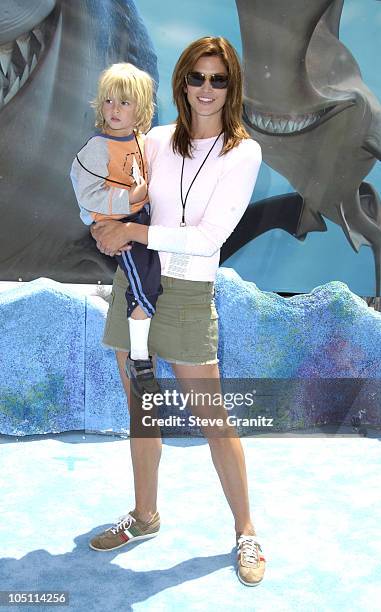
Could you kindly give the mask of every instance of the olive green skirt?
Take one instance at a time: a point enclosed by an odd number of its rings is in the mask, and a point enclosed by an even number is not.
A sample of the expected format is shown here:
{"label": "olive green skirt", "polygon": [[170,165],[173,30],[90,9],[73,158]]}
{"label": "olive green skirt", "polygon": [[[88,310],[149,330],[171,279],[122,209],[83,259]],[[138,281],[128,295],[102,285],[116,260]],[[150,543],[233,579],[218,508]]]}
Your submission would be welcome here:
{"label": "olive green skirt", "polygon": [[[162,276],[161,281],[164,293],[158,298],[156,311],[151,323],[149,337],[149,351],[151,355],[157,355],[171,363],[195,364],[217,363],[218,333],[218,317],[214,302],[214,283],[206,281],[194,281]],[[103,344],[116,350],[129,351],[130,343],[125,292],[129,283],[119,266],[114,277],[112,292],[109,300],[110,304],[107,316],[103,340]]]}

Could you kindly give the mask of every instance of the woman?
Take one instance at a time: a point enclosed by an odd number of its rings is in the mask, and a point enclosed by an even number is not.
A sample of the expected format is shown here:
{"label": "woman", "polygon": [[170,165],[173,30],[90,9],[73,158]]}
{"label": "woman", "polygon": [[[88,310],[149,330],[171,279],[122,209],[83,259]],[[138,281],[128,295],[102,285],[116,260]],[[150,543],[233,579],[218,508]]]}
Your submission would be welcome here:
{"label": "woman", "polygon": [[[171,363],[175,374],[182,382],[200,380],[219,389],[219,371],[217,355],[217,317],[213,300],[214,284],[221,246],[236,226],[248,205],[255,183],[261,160],[260,146],[249,137],[241,121],[242,99],[242,78],[238,56],[225,38],[204,37],[190,44],[181,55],[176,65],[172,80],[174,99],[178,112],[176,124],[154,128],[146,137],[145,148],[150,172],[149,193],[152,210],[151,227],[130,223],[122,224],[111,221],[97,224],[92,233],[101,252],[110,255],[127,248],[128,241],[139,242],[160,253],[163,293],[159,298],[150,333],[150,350]],[[214,435],[210,428],[205,427],[202,433],[207,437],[213,461],[235,520],[237,551],[237,575],[245,585],[254,586],[263,579],[265,564],[250,516],[245,461],[241,442],[236,435]],[[161,440],[159,436],[154,438],[130,438],[135,486],[135,509],[110,528],[92,540],[90,546],[97,550],[109,550],[123,546],[132,540],[156,536],[160,526],[160,519],[156,508],[158,469],[161,453]],[[124,318],[126,288],[123,274],[117,269],[114,281],[112,302],[107,318],[104,342],[115,349],[121,377],[128,395],[129,383],[125,370],[129,347],[128,330]],[[192,412],[204,416],[209,411],[193,405]]]}

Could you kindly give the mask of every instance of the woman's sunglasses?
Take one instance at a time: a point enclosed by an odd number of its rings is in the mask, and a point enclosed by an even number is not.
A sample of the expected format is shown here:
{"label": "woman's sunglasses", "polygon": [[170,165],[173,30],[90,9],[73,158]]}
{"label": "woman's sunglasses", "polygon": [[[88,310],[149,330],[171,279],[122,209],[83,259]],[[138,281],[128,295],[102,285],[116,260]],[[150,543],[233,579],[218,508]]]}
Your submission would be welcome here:
{"label": "woman's sunglasses", "polygon": [[210,83],[210,84],[213,89],[226,89],[228,85],[228,75],[224,74],[214,74],[206,75],[200,72],[192,71],[187,74],[185,78],[188,85],[194,87],[201,87],[207,79]]}

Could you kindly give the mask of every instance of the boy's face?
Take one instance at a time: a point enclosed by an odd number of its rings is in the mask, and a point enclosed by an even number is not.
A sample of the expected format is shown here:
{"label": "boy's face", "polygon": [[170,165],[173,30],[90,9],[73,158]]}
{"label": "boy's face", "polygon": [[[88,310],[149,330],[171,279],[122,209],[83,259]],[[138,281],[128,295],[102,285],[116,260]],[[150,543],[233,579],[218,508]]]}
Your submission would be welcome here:
{"label": "boy's face", "polygon": [[116,98],[112,98],[110,97],[103,102],[102,108],[102,112],[105,122],[105,129],[108,134],[116,136],[127,136],[131,134],[136,123],[135,112],[136,114],[136,103],[131,101],[121,101]]}

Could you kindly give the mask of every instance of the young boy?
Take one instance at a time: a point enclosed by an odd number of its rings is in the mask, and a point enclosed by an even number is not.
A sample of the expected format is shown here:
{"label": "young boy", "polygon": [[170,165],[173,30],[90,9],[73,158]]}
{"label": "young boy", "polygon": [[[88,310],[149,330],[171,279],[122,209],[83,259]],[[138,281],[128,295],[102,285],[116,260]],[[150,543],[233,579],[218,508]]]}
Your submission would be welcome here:
{"label": "young boy", "polygon": [[[120,63],[113,65],[102,73],[99,80],[97,96],[93,104],[96,114],[95,127],[99,130],[81,149],[73,162],[70,175],[80,210],[80,217],[86,225],[107,220],[129,221],[149,225],[150,215],[147,187],[147,170],[144,154],[143,134],[150,129],[153,113],[153,83],[150,75],[128,63]],[[152,393],[160,390],[154,376],[152,361],[148,351],[148,337],[151,319],[155,311],[157,298],[162,292],[160,281],[160,262],[158,253],[147,249],[145,245],[133,243],[132,248],[115,257],[129,280],[129,286],[126,292],[127,310],[131,347],[126,363],[126,369],[130,379],[133,392],[140,398],[145,392]]]}

